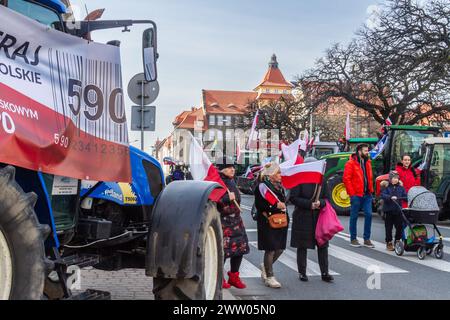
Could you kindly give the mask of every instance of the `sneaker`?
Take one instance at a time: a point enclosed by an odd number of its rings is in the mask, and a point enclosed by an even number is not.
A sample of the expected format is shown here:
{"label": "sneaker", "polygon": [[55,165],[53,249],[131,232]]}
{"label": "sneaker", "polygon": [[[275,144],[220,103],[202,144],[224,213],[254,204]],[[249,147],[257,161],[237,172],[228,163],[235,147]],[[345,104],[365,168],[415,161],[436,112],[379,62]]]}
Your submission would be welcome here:
{"label": "sneaker", "polygon": [[307,282],[308,280],[308,278],[306,274],[300,274],[299,276],[299,280],[303,282]]}
{"label": "sneaker", "polygon": [[350,245],[354,247],[361,247],[361,245],[357,239],[353,240],[351,240]]}
{"label": "sneaker", "polygon": [[394,244],[393,246],[392,242],[388,242],[386,245],[386,249],[389,251],[394,251]]}
{"label": "sneaker", "polygon": [[364,240],[364,246],[370,248],[375,248],[375,247],[371,241],[369,240]]}
{"label": "sneaker", "polygon": [[334,281],[334,277],[327,273],[326,274],[322,274],[321,279],[322,277],[322,281],[327,282],[329,283]]}
{"label": "sneaker", "polygon": [[281,288],[281,284],[277,281],[275,277],[268,277],[265,281],[266,286],[267,286],[271,288]]}

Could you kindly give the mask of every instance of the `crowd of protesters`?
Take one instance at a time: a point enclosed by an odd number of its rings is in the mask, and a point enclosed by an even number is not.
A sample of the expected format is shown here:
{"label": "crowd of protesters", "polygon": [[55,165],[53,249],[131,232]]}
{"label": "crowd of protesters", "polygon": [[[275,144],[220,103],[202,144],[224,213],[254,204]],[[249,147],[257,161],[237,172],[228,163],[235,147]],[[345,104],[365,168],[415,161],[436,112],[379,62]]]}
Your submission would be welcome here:
{"label": "crowd of protesters", "polygon": [[[265,285],[271,288],[281,288],[282,284],[275,277],[273,266],[283,253],[286,248],[288,240],[289,214],[286,204],[288,200],[296,207],[292,214],[292,226],[290,246],[296,249],[299,280],[304,282],[308,281],[307,271],[307,250],[317,248],[318,259],[322,281],[333,282],[334,278],[329,274],[328,257],[328,242],[319,246],[314,235],[321,210],[325,206],[326,185],[308,184],[301,184],[291,190],[288,198],[281,182],[280,166],[274,162],[270,162],[263,166],[254,189],[256,211],[258,250],[264,251],[264,257],[261,266],[261,277]],[[345,166],[343,179],[351,204],[349,224],[351,246],[374,248],[371,238],[373,185],[374,180],[369,152],[369,146],[361,143]],[[230,268],[227,281],[224,276],[222,284],[223,288],[235,287],[243,290],[247,286],[240,277],[239,272],[243,256],[250,251],[248,239],[241,215],[240,203],[242,198],[235,182],[235,170],[234,165],[225,161],[222,165],[217,165],[221,177],[228,189],[217,205],[222,221],[225,260],[230,259]],[[383,210],[386,216],[385,222],[386,236],[386,249],[390,251],[394,250],[392,231],[395,229],[395,241],[399,241],[402,236],[401,208],[405,206],[407,192],[414,186],[420,185],[420,171],[411,167],[411,159],[409,155],[403,155],[395,170],[389,172],[389,180],[385,185],[381,197],[383,201]],[[357,222],[360,210],[364,212],[363,244],[358,241]],[[286,216],[283,227],[273,227],[270,220],[274,216]],[[270,190],[277,202],[271,203],[263,195],[261,190]],[[305,163],[317,160],[313,158],[306,158]]]}

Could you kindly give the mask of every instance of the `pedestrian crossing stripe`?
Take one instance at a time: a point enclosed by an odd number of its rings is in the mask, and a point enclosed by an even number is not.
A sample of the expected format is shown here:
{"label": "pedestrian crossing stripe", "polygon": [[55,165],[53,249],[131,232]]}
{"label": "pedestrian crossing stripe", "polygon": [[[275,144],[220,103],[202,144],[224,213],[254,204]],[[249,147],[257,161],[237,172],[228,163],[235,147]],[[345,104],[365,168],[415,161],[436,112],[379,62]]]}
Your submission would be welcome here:
{"label": "pedestrian crossing stripe", "polygon": [[[242,278],[256,278],[261,276],[261,270],[255,266],[249,261],[244,258],[242,261],[239,271],[241,279]],[[229,271],[230,269],[230,259],[227,259],[226,263],[225,264],[224,270]]]}
{"label": "pedestrian crossing stripe", "polygon": [[[296,258],[296,253],[290,250],[285,250],[278,260],[276,261],[281,263],[296,272],[298,272],[298,270]],[[320,276],[321,274],[319,265],[314,261],[307,259],[307,275],[310,276]],[[328,270],[331,275],[338,275],[340,274],[332,270]],[[253,247],[257,248],[257,243],[256,241],[254,242],[250,242],[250,243]]]}
{"label": "pedestrian crossing stripe", "polygon": [[[437,270],[446,272],[450,272],[450,262],[444,261],[445,260],[436,259],[433,257],[429,259],[421,260],[418,259],[416,254],[412,255],[408,252],[401,256],[397,256],[394,252],[386,250],[386,244],[371,240],[375,247],[375,248],[371,249],[385,254],[405,260],[418,264],[432,268]],[[350,235],[342,232],[334,236],[346,240],[350,241]],[[364,240],[358,237],[358,240],[362,242]]]}
{"label": "pedestrian crossing stripe", "polygon": [[329,255],[348,263],[352,264],[365,270],[374,270],[373,267],[377,267],[377,272],[382,273],[408,273],[408,271],[402,269],[388,264],[352,251],[344,249],[335,245],[331,244],[329,246]]}

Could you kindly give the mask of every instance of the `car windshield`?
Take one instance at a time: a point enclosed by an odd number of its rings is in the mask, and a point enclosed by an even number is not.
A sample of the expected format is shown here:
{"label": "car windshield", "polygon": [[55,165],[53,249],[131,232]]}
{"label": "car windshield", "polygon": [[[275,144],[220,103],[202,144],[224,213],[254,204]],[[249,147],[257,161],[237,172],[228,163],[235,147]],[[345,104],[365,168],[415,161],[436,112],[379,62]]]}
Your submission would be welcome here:
{"label": "car windshield", "polygon": [[401,156],[405,154],[410,154],[413,165],[415,165],[420,162],[423,156],[422,151],[422,146],[426,138],[434,137],[438,133],[431,131],[423,131],[403,130],[395,131],[392,151],[391,164],[391,169],[393,169],[397,163],[401,160]]}
{"label": "car windshield", "polygon": [[13,10],[52,28],[60,30],[60,21],[59,17],[57,13],[50,9],[35,3],[22,0],[8,0],[8,7]]}

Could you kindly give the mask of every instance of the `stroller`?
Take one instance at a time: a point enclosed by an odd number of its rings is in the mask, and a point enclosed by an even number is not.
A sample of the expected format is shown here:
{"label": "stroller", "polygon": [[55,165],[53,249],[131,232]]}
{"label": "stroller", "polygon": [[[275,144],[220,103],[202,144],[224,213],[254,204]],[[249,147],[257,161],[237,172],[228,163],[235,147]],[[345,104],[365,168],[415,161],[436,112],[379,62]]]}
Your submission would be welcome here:
{"label": "stroller", "polygon": [[[443,238],[436,224],[438,220],[439,210],[435,194],[423,187],[412,187],[408,193],[408,208],[402,209],[398,203],[394,201],[400,208],[402,212],[402,217],[404,221],[404,230],[402,240],[396,242],[394,247],[396,255],[401,256],[405,251],[410,252],[417,252],[418,259],[423,260],[428,255],[434,254],[437,259],[442,259],[444,254],[443,249]],[[433,228],[429,231],[426,226],[430,224]],[[438,238],[436,236],[437,232]]]}

